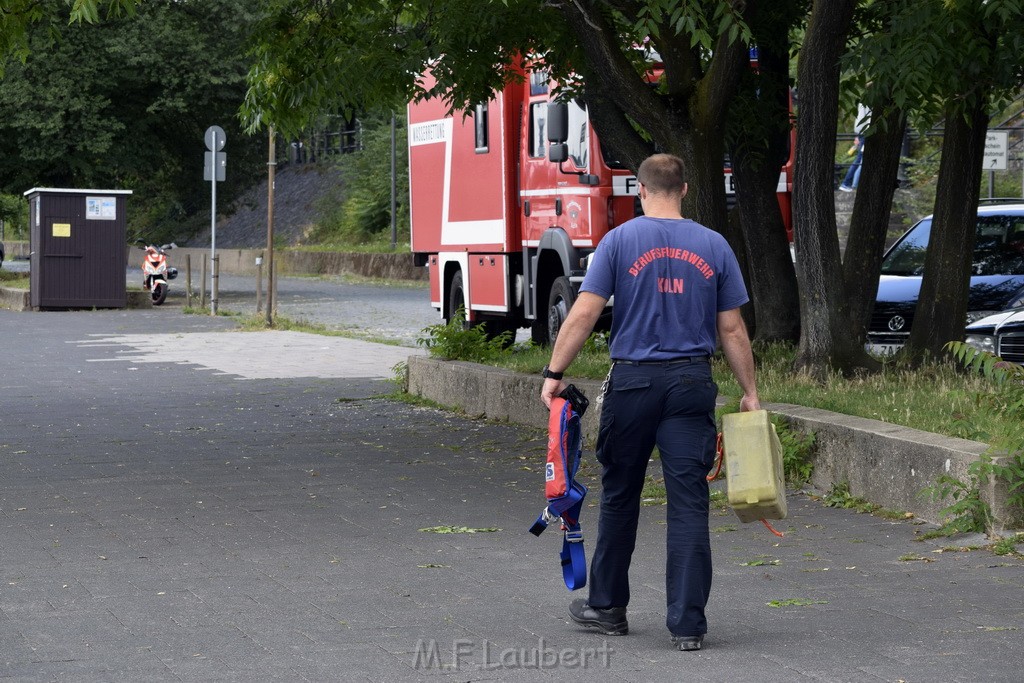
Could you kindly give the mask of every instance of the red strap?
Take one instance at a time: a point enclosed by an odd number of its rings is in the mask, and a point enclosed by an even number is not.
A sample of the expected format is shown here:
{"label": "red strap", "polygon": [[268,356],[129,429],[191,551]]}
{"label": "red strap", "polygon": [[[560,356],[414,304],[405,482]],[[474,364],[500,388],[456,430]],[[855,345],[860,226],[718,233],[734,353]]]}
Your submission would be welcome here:
{"label": "red strap", "polygon": [[778,537],[784,537],[784,533],[780,532],[773,528],[773,527],[767,520],[762,518],[760,521],[764,524],[766,528]]}
{"label": "red strap", "polygon": [[708,482],[714,481],[720,474],[722,467],[724,451],[722,433],[718,433],[716,443],[716,462],[713,473],[708,475],[706,478]]}

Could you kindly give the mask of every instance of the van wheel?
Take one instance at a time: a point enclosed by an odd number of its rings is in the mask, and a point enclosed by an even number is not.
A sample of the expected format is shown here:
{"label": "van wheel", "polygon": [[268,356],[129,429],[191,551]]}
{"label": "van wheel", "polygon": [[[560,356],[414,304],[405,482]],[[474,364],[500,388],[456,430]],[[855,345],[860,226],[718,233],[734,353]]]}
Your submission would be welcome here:
{"label": "van wheel", "polygon": [[553,345],[570,309],[575,301],[576,295],[571,283],[567,277],[563,276],[556,279],[552,284],[549,300],[547,319],[547,343]]}

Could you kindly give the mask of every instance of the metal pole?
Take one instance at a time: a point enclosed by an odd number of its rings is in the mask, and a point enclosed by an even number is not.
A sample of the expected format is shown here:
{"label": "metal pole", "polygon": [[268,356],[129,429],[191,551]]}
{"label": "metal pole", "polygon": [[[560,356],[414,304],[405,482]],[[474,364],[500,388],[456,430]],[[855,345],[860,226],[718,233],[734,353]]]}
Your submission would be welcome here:
{"label": "metal pole", "polygon": [[256,259],[257,274],[256,283],[256,312],[258,316],[262,311],[262,271],[263,267],[262,265],[263,257],[262,252]]}
{"label": "metal pole", "polygon": [[199,307],[204,309],[206,298],[206,285],[207,263],[208,255],[203,254],[201,269],[201,273],[200,300]]}
{"label": "metal pole", "polygon": [[392,110],[391,121],[390,139],[391,149],[390,185],[391,201],[391,234],[390,245],[392,250],[396,249],[397,237],[396,212],[397,200],[396,159],[396,117]]}
{"label": "metal pole", "polygon": [[989,171],[988,178],[988,198],[990,199],[994,197],[994,171]]}
{"label": "metal pole", "polygon": [[212,276],[211,301],[213,304],[213,315],[217,315],[217,303],[219,295],[219,255],[212,258]]}
{"label": "metal pole", "polygon": [[[212,141],[211,196],[211,264],[215,263],[216,251],[216,188],[217,166],[217,138],[216,129],[211,133]],[[211,296],[210,301],[211,307],[210,311],[211,315],[217,315],[217,304],[215,283],[211,280]],[[216,277],[216,267],[211,269],[211,278]]]}
{"label": "metal pole", "polygon": [[275,301],[274,293],[276,285],[275,276],[273,243],[274,235],[274,200],[276,160],[275,145],[275,136],[273,126],[269,126],[268,178],[268,202],[267,225],[267,270],[268,276],[267,289],[266,322],[268,326],[272,326]]}

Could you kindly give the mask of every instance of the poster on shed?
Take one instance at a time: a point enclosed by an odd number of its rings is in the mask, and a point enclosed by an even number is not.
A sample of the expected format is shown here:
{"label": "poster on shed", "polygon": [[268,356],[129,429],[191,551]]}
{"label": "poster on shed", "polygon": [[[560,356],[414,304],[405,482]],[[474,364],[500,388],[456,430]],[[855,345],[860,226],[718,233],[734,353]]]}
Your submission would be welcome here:
{"label": "poster on shed", "polygon": [[91,220],[116,220],[116,197],[86,197],[86,219]]}

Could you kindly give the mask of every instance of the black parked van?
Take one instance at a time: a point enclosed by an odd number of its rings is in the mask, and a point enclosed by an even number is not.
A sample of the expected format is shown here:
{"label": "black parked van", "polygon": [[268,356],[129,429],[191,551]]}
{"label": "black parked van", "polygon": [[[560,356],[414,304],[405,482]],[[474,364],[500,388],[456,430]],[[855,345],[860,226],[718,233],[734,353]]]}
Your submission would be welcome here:
{"label": "black parked van", "polygon": [[[978,210],[978,220],[968,306],[967,324],[1008,308],[1024,306],[1024,203],[981,205]],[[917,223],[888,250],[883,259],[878,291],[869,327],[867,350],[884,356],[900,349],[909,335],[919,294],[933,217],[928,216]]]}

